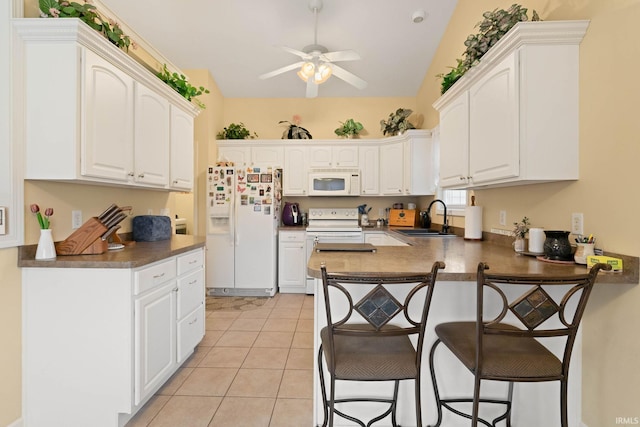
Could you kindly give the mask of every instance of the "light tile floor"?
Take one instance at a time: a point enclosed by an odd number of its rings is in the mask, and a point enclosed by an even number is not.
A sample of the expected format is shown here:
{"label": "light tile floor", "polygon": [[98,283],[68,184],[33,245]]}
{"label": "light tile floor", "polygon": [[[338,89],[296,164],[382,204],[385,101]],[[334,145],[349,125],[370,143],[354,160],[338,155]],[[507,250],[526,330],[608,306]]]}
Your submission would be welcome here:
{"label": "light tile floor", "polygon": [[194,353],[172,377],[126,426],[128,427],[200,427],[299,427],[312,425],[313,357],[313,296],[294,294],[277,294],[260,308],[247,311],[207,311],[205,337]]}

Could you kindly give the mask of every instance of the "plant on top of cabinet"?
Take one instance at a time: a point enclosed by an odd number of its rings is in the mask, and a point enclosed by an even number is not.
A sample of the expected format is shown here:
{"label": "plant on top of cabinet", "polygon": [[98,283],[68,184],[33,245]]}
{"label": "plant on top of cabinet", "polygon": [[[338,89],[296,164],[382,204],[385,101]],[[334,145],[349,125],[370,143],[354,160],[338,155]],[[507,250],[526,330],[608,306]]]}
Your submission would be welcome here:
{"label": "plant on top of cabinet", "polygon": [[245,139],[249,138],[252,139],[258,137],[257,133],[249,131],[241,121],[239,124],[232,123],[228,126],[223,128],[223,130],[216,134],[216,139],[232,140],[230,139]]}
{"label": "plant on top of cabinet", "polygon": [[206,107],[203,103],[195,98],[205,93],[210,93],[210,91],[202,86],[196,87],[189,83],[185,75],[174,72],[172,73],[167,69],[167,65],[165,63],[162,70],[157,75],[158,77],[182,96],[189,101],[193,100],[200,109],[205,109]]}
{"label": "plant on top of cabinet", "polygon": [[282,139],[312,139],[312,135],[310,134],[308,130],[300,126],[301,121],[301,117],[298,115],[294,115],[292,119],[293,123],[288,121],[279,121],[278,124],[288,123],[289,125],[287,129],[283,132]]}
{"label": "plant on top of cabinet", "polygon": [[128,50],[130,45],[135,49],[137,45],[131,43],[130,37],[124,34],[118,23],[108,20],[103,19],[99,13],[96,7],[88,2],[82,4],[75,2],[52,0],[39,0],[39,7],[42,17],[61,18],[78,18],[95,30],[101,33],[112,43],[121,49]]}
{"label": "plant on top of cabinet", "polygon": [[[457,59],[457,66],[452,68],[450,72],[446,74],[440,74],[435,77],[442,78],[441,89],[441,94],[443,94],[463,75],[480,60],[483,55],[518,22],[528,21],[527,13],[528,9],[514,3],[508,10],[498,9],[484,12],[482,21],[475,25],[480,31],[476,34],[470,34],[464,42],[466,49],[463,54],[463,59]],[[531,21],[540,21],[540,18],[535,10],[533,10]]]}
{"label": "plant on top of cabinet", "polygon": [[394,112],[390,113],[388,120],[380,120],[382,135],[387,135],[388,134],[392,136],[395,135],[400,134],[407,130],[411,129],[415,129],[415,127],[412,123],[408,121],[408,117],[414,112],[410,109],[406,109],[400,108]]}
{"label": "plant on top of cabinet", "polygon": [[344,122],[340,122],[342,126],[334,130],[334,131],[337,136],[349,138],[357,137],[364,128],[360,122],[356,122],[351,118]]}

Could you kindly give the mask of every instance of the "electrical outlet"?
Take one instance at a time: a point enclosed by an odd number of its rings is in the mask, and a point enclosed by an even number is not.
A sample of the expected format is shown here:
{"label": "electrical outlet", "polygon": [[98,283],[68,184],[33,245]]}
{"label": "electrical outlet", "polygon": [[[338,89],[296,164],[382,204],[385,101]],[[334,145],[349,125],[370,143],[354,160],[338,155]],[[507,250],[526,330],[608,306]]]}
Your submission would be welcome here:
{"label": "electrical outlet", "polygon": [[584,229],[583,225],[584,221],[583,213],[572,213],[571,222],[571,233],[574,234],[580,235],[584,234]]}
{"label": "electrical outlet", "polygon": [[163,208],[161,209],[160,210],[160,215],[165,216],[170,216],[170,212],[169,208]]}
{"label": "electrical outlet", "polygon": [[153,209],[149,208],[148,207],[147,214],[149,215],[153,215]]}
{"label": "electrical outlet", "polygon": [[501,210],[499,213],[499,224],[503,226],[507,225],[506,224],[506,212],[505,210]]}
{"label": "electrical outlet", "polygon": [[82,211],[78,210],[73,210],[72,213],[72,226],[71,224],[72,229],[77,229],[81,227],[83,222],[82,215]]}

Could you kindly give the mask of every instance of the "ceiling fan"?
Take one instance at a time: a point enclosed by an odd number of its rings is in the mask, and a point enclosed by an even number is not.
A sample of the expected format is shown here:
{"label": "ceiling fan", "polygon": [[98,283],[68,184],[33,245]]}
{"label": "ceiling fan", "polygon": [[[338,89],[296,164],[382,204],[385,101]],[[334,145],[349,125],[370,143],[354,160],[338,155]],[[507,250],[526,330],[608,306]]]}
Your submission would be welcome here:
{"label": "ceiling fan", "polygon": [[285,46],[281,46],[282,49],[299,57],[303,60],[258,76],[261,79],[267,79],[292,70],[299,69],[297,74],[301,79],[307,83],[306,88],[306,98],[313,98],[318,96],[318,85],[325,82],[332,74],[359,89],[363,89],[367,86],[367,82],[336,64],[334,62],[360,60],[360,54],[352,50],[348,50],[329,52],[327,48],[317,43],[318,17],[318,13],[322,8],[322,0],[311,0],[309,6],[313,11],[315,20],[314,37],[314,43],[305,47],[301,50],[293,49]]}

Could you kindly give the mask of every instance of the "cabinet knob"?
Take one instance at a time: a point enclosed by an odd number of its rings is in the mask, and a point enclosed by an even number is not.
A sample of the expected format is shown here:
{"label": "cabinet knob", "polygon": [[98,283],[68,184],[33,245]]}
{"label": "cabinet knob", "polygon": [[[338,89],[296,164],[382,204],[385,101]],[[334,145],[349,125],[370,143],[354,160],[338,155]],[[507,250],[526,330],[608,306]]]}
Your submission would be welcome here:
{"label": "cabinet knob", "polygon": [[135,175],[134,172],[129,172],[127,175],[131,177],[133,177]]}
{"label": "cabinet knob", "polygon": [[174,180],[173,183],[174,184],[178,184],[178,180]]}
{"label": "cabinet knob", "polygon": [[142,173],[138,175],[138,178],[144,178],[144,173]]}
{"label": "cabinet knob", "polygon": [[466,178],[462,176],[461,177],[460,175],[459,180],[464,181]]}

